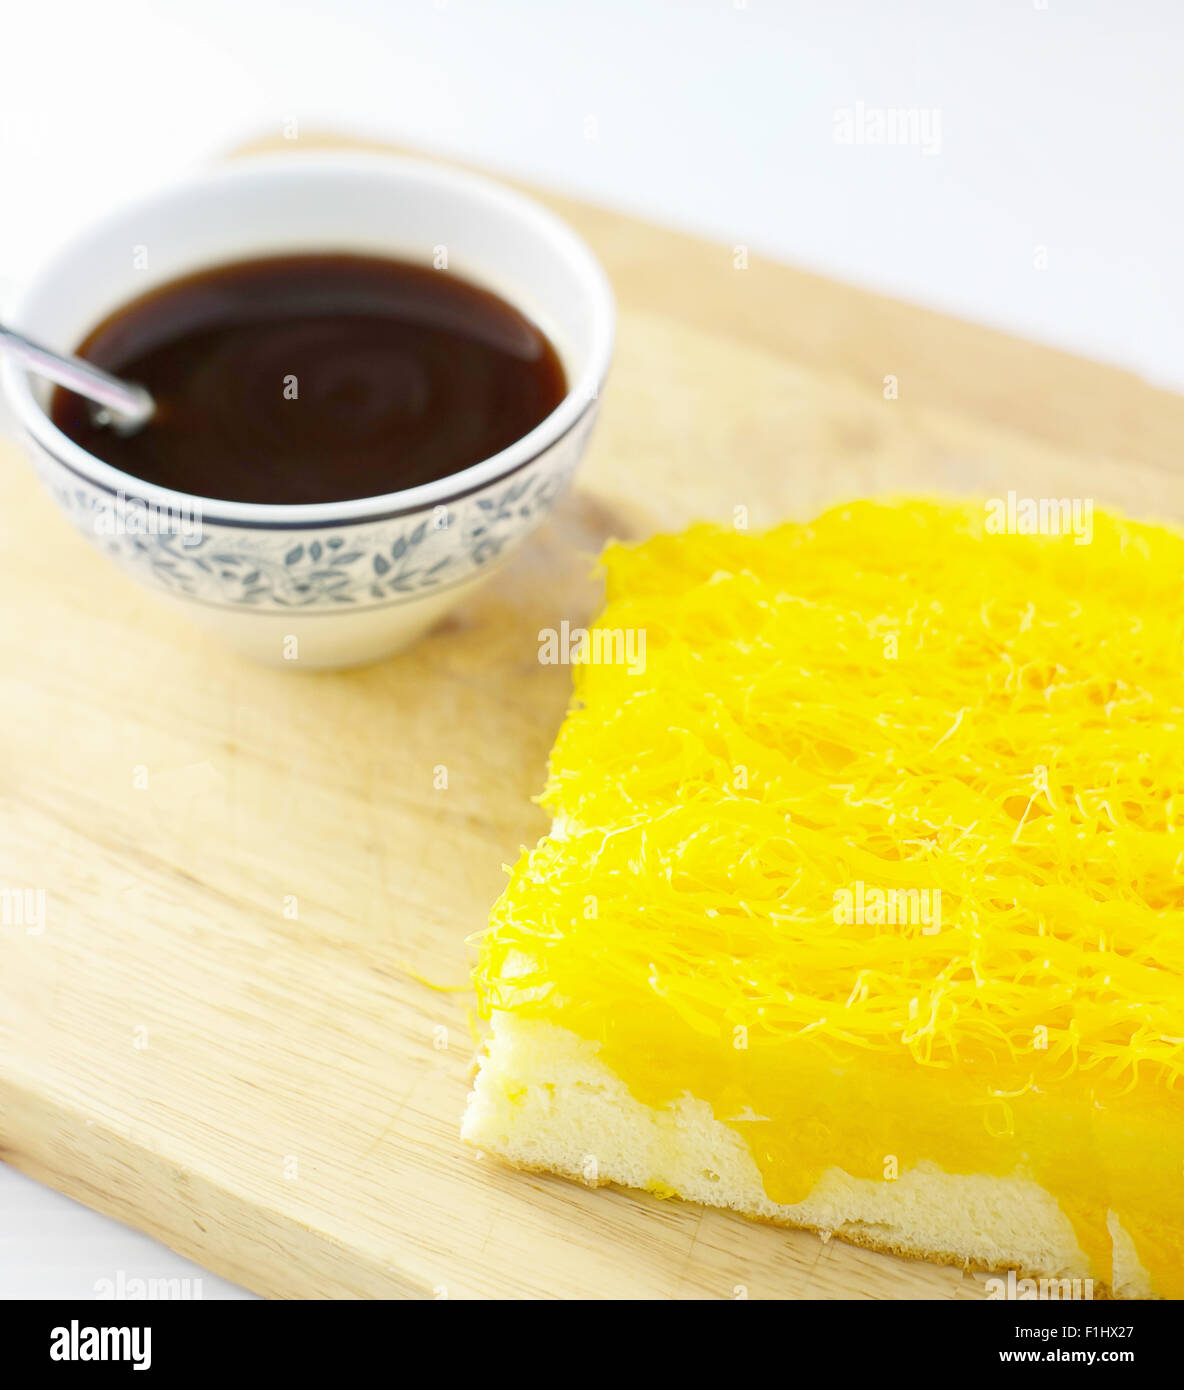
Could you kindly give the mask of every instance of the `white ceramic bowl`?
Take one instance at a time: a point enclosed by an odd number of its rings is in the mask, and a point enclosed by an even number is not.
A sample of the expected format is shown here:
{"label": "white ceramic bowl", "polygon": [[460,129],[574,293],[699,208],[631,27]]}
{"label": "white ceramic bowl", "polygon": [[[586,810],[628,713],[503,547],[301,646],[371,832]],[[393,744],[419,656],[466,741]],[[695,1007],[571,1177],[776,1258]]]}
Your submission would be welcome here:
{"label": "white ceramic bowl", "polygon": [[94,325],[129,299],[188,272],[239,258],[305,250],[385,254],[447,269],[506,298],[536,322],[554,343],[566,370],[569,392],[553,413],[510,448],[444,480],[372,498],[314,505],[244,504],[192,496],[145,483],[98,460],[58,431],[46,414],[48,389],[7,360],[0,364],[0,377],[40,478],[78,529],[145,585],[238,648],[261,660],[300,670],[359,664],[393,653],[424,632],[499,566],[552,509],[575,469],[592,427],[612,351],[615,313],[609,281],[585,244],[565,224],[529,199],[485,179],[412,159],[328,151],[242,160],[204,172],[123,210],[81,234],[43,266],[6,315],[12,326],[53,347],[72,351]]}

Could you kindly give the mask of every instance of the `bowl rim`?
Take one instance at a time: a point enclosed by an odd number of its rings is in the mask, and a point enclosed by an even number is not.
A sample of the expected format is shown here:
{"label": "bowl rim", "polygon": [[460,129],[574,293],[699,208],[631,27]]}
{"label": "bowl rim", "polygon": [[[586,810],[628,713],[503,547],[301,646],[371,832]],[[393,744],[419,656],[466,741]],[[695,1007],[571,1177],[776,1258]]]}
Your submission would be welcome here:
{"label": "bowl rim", "polygon": [[176,179],[82,227],[31,274],[5,316],[13,328],[25,328],[28,304],[62,262],[76,255],[105,228],[178,195],[224,188],[228,184],[303,172],[384,174],[398,181],[447,187],[477,200],[501,205],[539,237],[550,242],[575,272],[585,296],[592,341],[585,363],[556,408],[528,433],[503,450],[460,471],[419,486],[368,497],[328,503],[271,504],[238,502],[177,491],[136,477],[98,459],[59,431],[33,394],[31,376],[6,355],[0,361],[0,381],[18,422],[55,463],[104,492],[144,501],[161,511],[200,514],[206,523],[263,529],[308,529],[352,523],[380,521],[454,503],[531,465],[573,431],[598,403],[612,355],[615,337],[616,304],[607,274],[583,238],[562,219],[531,198],[489,177],[415,157],[367,151],[320,150],[247,155]]}

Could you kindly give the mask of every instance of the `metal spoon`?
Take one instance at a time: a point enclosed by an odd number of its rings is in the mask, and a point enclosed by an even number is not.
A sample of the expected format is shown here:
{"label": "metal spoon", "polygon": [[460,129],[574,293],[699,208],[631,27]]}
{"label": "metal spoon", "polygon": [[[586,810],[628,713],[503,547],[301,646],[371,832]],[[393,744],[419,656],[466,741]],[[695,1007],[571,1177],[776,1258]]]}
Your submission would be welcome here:
{"label": "metal spoon", "polygon": [[155,402],[146,388],[120,379],[73,355],[57,353],[35,343],[0,323],[0,350],[8,350],[29,370],[89,399],[99,407],[92,416],[97,424],[110,427],[122,434],[135,433],[149,421],[155,412]]}

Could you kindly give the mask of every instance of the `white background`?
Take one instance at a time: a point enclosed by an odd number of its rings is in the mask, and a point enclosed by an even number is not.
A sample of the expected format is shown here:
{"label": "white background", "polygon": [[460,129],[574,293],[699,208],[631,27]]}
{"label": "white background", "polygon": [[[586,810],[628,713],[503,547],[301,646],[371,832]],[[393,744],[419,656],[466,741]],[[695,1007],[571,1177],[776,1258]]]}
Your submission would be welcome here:
{"label": "white background", "polygon": [[[320,0],[119,0],[10,3],[3,7],[4,76],[0,84],[0,282],[18,281],[44,251],[97,211],[258,134],[331,126],[465,159],[1081,353],[1127,367],[1174,390],[1184,389],[1181,133],[1184,129],[1184,6],[1177,0],[540,0]],[[0,1296],[89,1296],[99,1278],[201,1274],[162,1248],[0,1167]],[[836,144],[836,112],[854,112],[912,108],[940,122],[940,146]],[[206,1274],[204,1297],[237,1292]]]}

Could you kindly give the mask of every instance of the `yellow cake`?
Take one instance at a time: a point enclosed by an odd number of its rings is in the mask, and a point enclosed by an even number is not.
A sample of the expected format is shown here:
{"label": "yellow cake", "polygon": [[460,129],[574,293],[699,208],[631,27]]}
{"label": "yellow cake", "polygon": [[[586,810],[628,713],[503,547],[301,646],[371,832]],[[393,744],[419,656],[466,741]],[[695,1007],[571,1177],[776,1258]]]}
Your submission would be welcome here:
{"label": "yellow cake", "polygon": [[1093,511],[1089,529],[1020,524],[991,505],[859,502],[758,535],[706,526],[605,553],[608,602],[593,639],[575,643],[575,699],[555,745],[543,800],[554,816],[553,832],[521,857],[481,939],[476,988],[491,1029],[462,1128],[466,1140],[521,1166],[646,1189],[925,1258],[1037,1277],[1090,1280],[1095,1295],[1184,1297],[1184,536]]}

